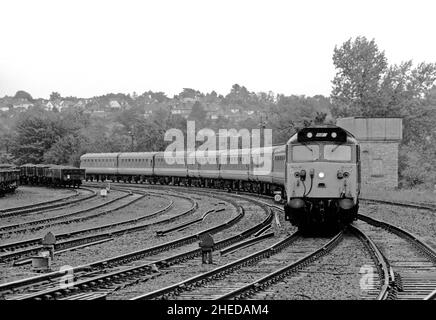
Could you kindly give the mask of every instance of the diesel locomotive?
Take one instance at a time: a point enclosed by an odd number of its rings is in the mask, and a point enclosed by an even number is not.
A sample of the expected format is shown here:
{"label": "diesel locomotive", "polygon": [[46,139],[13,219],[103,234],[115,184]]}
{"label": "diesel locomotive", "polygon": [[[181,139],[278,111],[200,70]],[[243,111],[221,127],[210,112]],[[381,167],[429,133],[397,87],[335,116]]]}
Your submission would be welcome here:
{"label": "diesel locomotive", "polygon": [[324,127],[310,127],[301,130],[290,139],[286,146],[287,159],[286,164],[286,188],[287,202],[285,206],[285,218],[301,229],[312,228],[317,225],[322,227],[348,223],[356,219],[358,213],[361,174],[360,167],[360,151],[358,142],[350,133],[339,127]]}

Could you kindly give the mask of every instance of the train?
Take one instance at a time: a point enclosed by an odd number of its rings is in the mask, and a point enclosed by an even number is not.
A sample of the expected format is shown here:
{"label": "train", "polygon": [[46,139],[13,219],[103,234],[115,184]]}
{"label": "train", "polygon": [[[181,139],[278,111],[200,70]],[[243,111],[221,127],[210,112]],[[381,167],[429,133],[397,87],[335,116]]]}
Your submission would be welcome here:
{"label": "train", "polygon": [[85,178],[85,170],[76,167],[59,165],[45,164],[29,164],[20,165],[19,170],[19,179],[21,184],[40,185],[44,185],[58,187],[80,187],[80,186]]}
{"label": "train", "polygon": [[335,227],[349,223],[357,218],[361,180],[360,149],[358,142],[352,134],[340,127],[324,125],[307,127],[294,134],[285,145],[261,148],[214,151],[173,152],[169,158],[166,152],[95,153],[83,154],[80,159],[80,168],[86,171],[85,181],[118,181],[142,183],[222,188],[230,190],[237,190],[275,196],[276,200],[284,201],[285,220],[296,226],[301,230]]}
{"label": "train", "polygon": [[7,164],[0,164],[0,196],[3,196],[4,194],[14,192],[19,185],[19,170],[16,169],[13,165]]}

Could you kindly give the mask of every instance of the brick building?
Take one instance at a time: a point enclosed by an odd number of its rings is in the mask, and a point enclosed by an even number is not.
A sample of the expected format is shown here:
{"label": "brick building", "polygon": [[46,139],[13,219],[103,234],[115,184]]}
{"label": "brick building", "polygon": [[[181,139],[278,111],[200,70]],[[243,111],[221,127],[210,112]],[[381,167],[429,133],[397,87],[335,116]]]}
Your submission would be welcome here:
{"label": "brick building", "polygon": [[398,187],[398,162],[399,144],[402,138],[402,118],[374,118],[353,117],[349,118],[341,118],[337,120],[337,125],[351,132],[361,144],[361,160],[362,186],[374,185],[381,186],[388,188],[394,188]]}

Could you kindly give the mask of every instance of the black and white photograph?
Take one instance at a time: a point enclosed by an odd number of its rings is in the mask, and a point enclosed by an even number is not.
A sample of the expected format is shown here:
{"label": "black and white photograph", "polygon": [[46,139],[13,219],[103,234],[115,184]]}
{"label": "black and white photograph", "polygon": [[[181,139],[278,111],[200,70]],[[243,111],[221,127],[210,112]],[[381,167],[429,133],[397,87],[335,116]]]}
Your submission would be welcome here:
{"label": "black and white photograph", "polygon": [[[244,0],[86,0],[3,0],[0,9],[0,307],[16,300],[54,306],[54,300],[98,301],[99,307],[134,305],[169,319],[271,317],[297,306],[360,302],[382,305],[388,301],[436,300],[436,2],[429,0],[330,0],[326,1]],[[14,308],[20,309],[24,302],[14,302]]]}

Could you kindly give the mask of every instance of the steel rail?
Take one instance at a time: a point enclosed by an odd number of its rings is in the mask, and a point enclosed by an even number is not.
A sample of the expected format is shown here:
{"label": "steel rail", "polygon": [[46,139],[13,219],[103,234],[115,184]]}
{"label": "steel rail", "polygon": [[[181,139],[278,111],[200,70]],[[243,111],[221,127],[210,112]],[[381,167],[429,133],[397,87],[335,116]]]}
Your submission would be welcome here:
{"label": "steel rail", "polygon": [[[205,189],[209,189],[214,190],[220,192],[230,192],[236,194],[243,194],[251,196],[255,196],[269,199],[273,200],[273,196],[260,193],[256,192],[242,191],[241,190],[223,191],[224,189],[220,188],[210,187],[204,188],[206,187],[200,187],[177,185],[159,185],[153,184],[155,185],[148,184],[144,185],[142,184],[137,187],[142,188],[151,188],[149,187],[158,188],[186,188]],[[400,202],[388,200],[383,200],[371,198],[359,197],[360,200],[369,202],[373,202],[392,205],[409,207],[419,209],[432,210],[436,210],[436,203],[432,203],[408,202]],[[117,182],[118,185],[128,184],[133,185],[137,185],[132,183],[123,183]]]}
{"label": "steel rail", "polygon": [[[192,206],[188,209],[175,216],[149,224],[128,227],[118,230],[101,234],[87,236],[77,239],[73,239],[55,244],[55,250],[60,250],[97,240],[120,235],[145,229],[153,225],[170,222],[194,211],[198,208],[198,203],[192,199]],[[167,211],[173,206],[174,202],[172,200],[167,206],[152,213],[141,217],[131,219],[127,219],[123,221],[101,225],[89,228],[84,228],[71,232],[64,233],[56,235],[58,240],[67,239],[71,237],[86,233],[104,230],[127,224],[137,223],[141,221],[163,213]],[[7,252],[4,254],[0,255],[0,261],[6,261],[18,256],[29,255],[40,251],[42,247],[38,246],[38,247],[17,251]],[[39,238],[33,238],[33,239],[11,243],[1,246],[0,245],[0,250],[6,251],[5,248],[11,249],[16,248],[22,248],[34,245],[39,245],[42,240]],[[136,199],[132,203],[125,204],[121,207],[113,209],[111,210],[114,211],[119,210],[141,199],[141,197]]]}
{"label": "steel rail", "polygon": [[[168,242],[149,248],[143,249],[120,255],[99,261],[93,263],[80,266],[74,268],[74,272],[91,267],[106,266],[113,264],[123,263],[132,261],[154,253],[160,252],[173,247],[191,243],[197,239],[197,234],[193,235],[187,236]],[[0,291],[9,290],[15,286],[20,286],[58,276],[64,275],[64,272],[57,271],[47,274],[23,279],[3,284],[0,284]],[[244,216],[244,211],[242,208],[237,216],[225,222],[221,225],[207,229],[203,232],[209,232],[218,231],[222,228],[229,227],[238,221]],[[241,233],[242,236],[248,233],[257,231],[257,225]],[[266,222],[271,221],[272,217],[268,217],[260,224],[262,228]]]}
{"label": "steel rail", "polygon": [[[358,218],[363,221],[369,224],[383,229],[394,234],[412,244],[415,249],[428,259],[436,266],[436,251],[432,248],[426,244],[415,235],[401,228],[391,224],[362,214],[358,214]],[[403,286],[401,276],[396,274],[392,272],[395,276],[392,277],[393,281],[391,283],[392,290],[398,290],[403,291]]]}
{"label": "steel rail", "polygon": [[[84,190],[91,191],[91,194],[86,196],[82,198],[70,200],[65,199],[54,201],[56,203],[43,206],[38,204],[25,206],[28,208],[20,210],[13,211],[7,212],[3,214],[0,214],[0,218],[4,218],[32,213],[36,214],[48,212],[57,209],[69,206],[76,203],[81,202],[88,200],[97,196],[97,192],[93,190],[86,188],[80,188]],[[79,196],[78,195],[70,196],[70,198],[75,198]]]}
{"label": "steel rail", "polygon": [[406,207],[410,207],[411,208],[428,210],[435,211],[436,209],[436,204],[428,203],[408,202],[402,202],[387,200],[383,200],[371,198],[362,198],[361,196],[360,200],[367,202],[371,202],[390,205]]}
{"label": "steel rail", "polygon": [[[273,284],[294,273],[298,272],[298,270],[304,267],[328,253],[332,250],[339,244],[343,237],[343,231],[340,231],[327,243],[315,251],[296,261],[257,280],[242,287],[216,298],[216,300],[232,299],[242,299],[250,296],[257,292],[265,289]],[[273,254],[279,250],[279,246],[276,248],[272,248]],[[280,243],[280,247],[284,246]]]}
{"label": "steel rail", "polygon": [[[239,249],[248,247],[249,246],[257,243],[263,240],[274,236],[274,232],[270,232],[256,237],[256,233],[254,234],[254,238],[252,238],[239,242],[220,251],[220,254],[223,255],[233,252]],[[260,229],[264,231],[264,228]],[[268,226],[269,225],[265,226],[268,227]]]}
{"label": "steel rail", "polygon": [[424,300],[436,300],[436,288],[434,291],[424,298]]}
{"label": "steel rail", "polygon": [[411,243],[423,254],[434,263],[436,263],[436,251],[426,244],[415,235],[401,228],[388,223],[362,214],[358,214],[358,218],[363,221],[375,226],[380,227],[399,236],[399,237],[403,238],[407,240]]}
{"label": "steel rail", "polygon": [[358,237],[369,251],[373,260],[375,263],[379,273],[379,278],[382,284],[378,295],[376,300],[384,300],[392,298],[393,293],[392,292],[393,288],[390,286],[395,282],[395,278],[393,270],[385,257],[375,243],[361,230],[357,227],[349,224],[348,229],[351,231]]}
{"label": "steel rail", "polygon": [[[160,209],[151,214],[146,215],[138,218],[129,219],[119,222],[115,223],[111,223],[99,226],[90,228],[85,228],[79,229],[75,231],[63,233],[56,236],[58,239],[62,239],[88,232],[95,231],[101,229],[107,228],[111,226],[116,226],[128,223],[132,223],[136,222],[153,217],[158,214],[162,213],[164,211],[169,210],[173,206],[174,202],[172,199],[167,206],[162,209]],[[0,245],[0,252],[6,252],[11,250],[15,248],[19,248],[26,247],[32,245],[39,244],[41,240],[40,238],[33,238],[31,239]],[[125,204],[118,208],[113,209],[109,212],[117,211],[135,202],[140,200],[140,197],[131,203]],[[156,194],[152,195],[159,197],[164,197],[164,196]],[[151,193],[144,193],[145,197]],[[136,192],[139,194],[141,192]]]}
{"label": "steel rail", "polygon": [[[68,200],[75,197],[79,196],[79,193],[77,189],[73,189],[74,193],[73,195],[70,195],[63,197],[41,202],[35,203],[30,204],[16,207],[12,207],[4,209],[0,209],[0,217],[4,217],[3,213],[6,213],[14,211],[20,211],[31,208],[44,206],[45,205],[49,205],[58,202]],[[91,189],[84,188],[80,188],[79,190],[82,189],[89,190]]]}
{"label": "steel rail", "polygon": [[[78,210],[73,212],[60,215],[53,217],[49,217],[30,221],[16,224],[5,225],[0,227],[0,237],[5,234],[21,232],[26,232],[30,230],[35,230],[49,226],[54,222],[70,217],[75,216],[102,208],[116,202],[131,196],[129,193],[124,195],[116,198],[89,208]],[[67,223],[71,220],[65,220],[64,223]],[[42,227],[38,226],[44,224]]]}
{"label": "steel rail", "polygon": [[285,239],[270,247],[256,252],[245,257],[199,275],[194,276],[175,284],[135,297],[129,300],[145,300],[161,298],[165,299],[172,295],[177,295],[179,291],[184,291],[197,284],[200,284],[208,279],[212,279],[221,277],[255,261],[268,257],[275,252],[272,248],[277,247],[282,248],[280,245],[284,244],[289,245],[300,237],[300,233],[297,231]]}
{"label": "steel rail", "polygon": [[[201,254],[201,248],[193,250],[162,259],[151,263],[147,263],[139,266],[131,267],[121,270],[101,275],[76,282],[73,287],[63,291],[62,288],[54,288],[16,298],[19,300],[28,299],[45,299],[58,298],[71,293],[71,291],[82,290],[88,290],[93,287],[98,287],[104,285],[112,281],[121,281],[122,278],[142,275],[144,272],[148,274],[154,273],[153,265],[161,266],[162,264],[169,265],[192,258]],[[240,212],[237,216],[219,226],[213,227],[200,232],[195,235],[182,238],[175,241],[150,248],[93,263],[75,268],[76,272],[80,270],[101,267],[108,267],[115,263],[128,262],[153,253],[162,251],[167,248],[170,243],[182,242],[184,243],[191,238],[198,239],[201,234],[216,232],[231,225],[245,214],[242,207],[238,207]],[[272,219],[271,213],[266,219],[256,226],[245,231],[240,234],[224,239],[216,243],[216,248],[224,247],[241,239],[241,235],[251,230],[252,233],[261,228],[266,224],[270,223]],[[44,278],[39,277],[39,281],[48,279],[46,275]],[[29,284],[30,279],[24,279],[25,284]],[[60,272],[57,272],[56,277],[61,277]],[[2,288],[0,284],[0,292]],[[22,287],[23,281],[20,285]]]}

